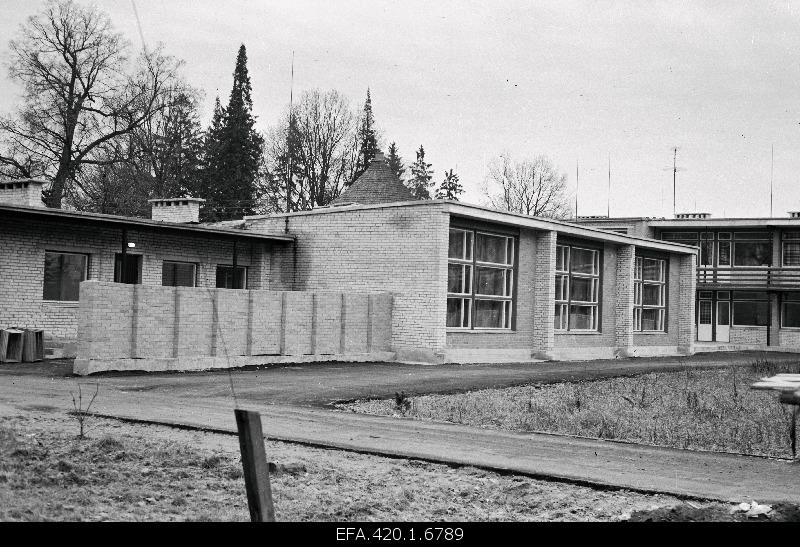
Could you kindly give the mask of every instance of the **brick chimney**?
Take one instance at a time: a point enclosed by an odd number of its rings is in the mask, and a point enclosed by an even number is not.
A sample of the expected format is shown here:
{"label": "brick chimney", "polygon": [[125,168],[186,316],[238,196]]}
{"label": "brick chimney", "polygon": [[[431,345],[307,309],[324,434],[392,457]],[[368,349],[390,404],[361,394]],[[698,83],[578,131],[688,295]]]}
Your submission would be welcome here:
{"label": "brick chimney", "polygon": [[44,181],[32,179],[16,179],[18,180],[0,181],[0,203],[32,207],[45,207],[42,198],[42,188],[45,183]]}
{"label": "brick chimney", "polygon": [[790,218],[800,218],[800,211],[790,211],[789,214]]}
{"label": "brick chimney", "polygon": [[204,199],[189,197],[184,197],[180,198],[164,198],[147,200],[151,205],[151,218],[156,221],[174,223],[198,223],[200,206],[205,201]]}

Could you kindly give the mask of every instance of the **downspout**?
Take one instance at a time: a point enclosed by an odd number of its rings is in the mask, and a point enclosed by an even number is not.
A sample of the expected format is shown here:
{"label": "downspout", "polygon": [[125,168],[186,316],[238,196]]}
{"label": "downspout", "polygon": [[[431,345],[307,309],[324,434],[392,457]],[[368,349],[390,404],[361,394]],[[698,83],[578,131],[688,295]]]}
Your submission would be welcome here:
{"label": "downspout", "polygon": [[234,238],[233,245],[232,270],[232,284],[234,289],[241,288],[237,286],[237,274],[238,256],[238,252],[237,245],[238,241]]}
{"label": "downspout", "polygon": [[123,226],[122,230],[121,255],[121,261],[119,275],[119,283],[126,283],[127,261],[127,245],[128,235],[127,228]]}

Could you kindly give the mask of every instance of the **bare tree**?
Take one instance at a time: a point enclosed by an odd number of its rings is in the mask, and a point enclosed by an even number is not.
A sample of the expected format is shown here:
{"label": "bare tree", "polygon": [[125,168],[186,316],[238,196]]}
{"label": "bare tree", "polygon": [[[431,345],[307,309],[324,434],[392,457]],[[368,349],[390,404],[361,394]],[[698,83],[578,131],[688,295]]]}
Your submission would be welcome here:
{"label": "bare tree", "polygon": [[532,160],[515,160],[508,154],[503,154],[489,164],[484,187],[484,194],[488,197],[491,207],[516,213],[553,218],[567,218],[569,214],[569,207],[566,192],[566,174],[560,174],[550,159],[542,155],[537,156]]}
{"label": "bare tree", "polygon": [[130,45],[113,29],[109,17],[94,7],[84,7],[70,0],[51,0],[40,14],[32,16],[21,28],[19,37],[10,42],[10,77],[24,84],[23,102],[16,117],[0,119],[0,163],[15,167],[20,174],[28,161],[43,166],[44,176],[52,182],[45,201],[49,207],[61,207],[62,199],[83,166],[116,163],[120,158],[101,155],[109,143],[128,134],[151,118],[153,114],[169,106],[169,98],[175,97],[176,73],[179,63],[161,52],[161,48],[142,52],[134,62],[128,56]]}
{"label": "bare tree", "polygon": [[[278,125],[268,132],[265,151],[272,175],[267,184],[269,196],[264,198],[274,210],[286,209],[286,182],[290,182],[291,210],[306,210],[326,205],[336,198],[352,179],[358,157],[357,120],[347,99],[336,90],[326,91],[312,90],[303,93],[300,101],[293,109],[294,120],[290,130],[290,117],[287,111]],[[291,169],[291,179],[287,174]]]}

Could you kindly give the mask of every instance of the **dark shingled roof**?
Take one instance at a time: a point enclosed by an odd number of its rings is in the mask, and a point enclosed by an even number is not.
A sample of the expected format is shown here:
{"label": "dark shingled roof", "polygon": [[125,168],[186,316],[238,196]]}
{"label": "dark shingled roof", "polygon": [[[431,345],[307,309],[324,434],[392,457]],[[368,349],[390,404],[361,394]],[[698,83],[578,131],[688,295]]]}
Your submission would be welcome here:
{"label": "dark shingled roof", "polygon": [[365,205],[395,202],[411,201],[416,199],[412,193],[399,179],[388,166],[384,156],[381,152],[377,152],[366,171],[348,188],[338,197],[331,202],[330,206],[339,206],[355,204],[361,204]]}

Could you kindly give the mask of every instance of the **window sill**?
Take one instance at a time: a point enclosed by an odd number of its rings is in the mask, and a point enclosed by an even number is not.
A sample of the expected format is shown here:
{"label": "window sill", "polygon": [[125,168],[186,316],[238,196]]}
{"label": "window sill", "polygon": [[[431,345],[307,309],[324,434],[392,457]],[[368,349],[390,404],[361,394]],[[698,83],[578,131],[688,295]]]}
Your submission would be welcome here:
{"label": "window sill", "polygon": [[576,330],[568,331],[554,330],[555,335],[600,335],[604,334],[600,331]]}
{"label": "window sill", "polygon": [[670,334],[666,331],[633,331],[634,336],[635,335],[665,335]]}
{"label": "window sill", "polygon": [[516,334],[516,330],[506,329],[476,329],[456,328],[448,327],[446,330],[447,333],[460,333],[483,334]]}
{"label": "window sill", "polygon": [[79,307],[79,301],[69,301],[47,300],[42,300],[43,305],[55,307],[75,308]]}

